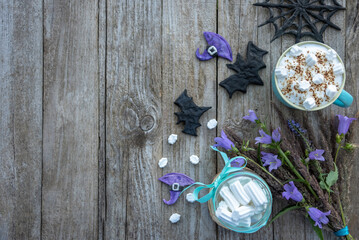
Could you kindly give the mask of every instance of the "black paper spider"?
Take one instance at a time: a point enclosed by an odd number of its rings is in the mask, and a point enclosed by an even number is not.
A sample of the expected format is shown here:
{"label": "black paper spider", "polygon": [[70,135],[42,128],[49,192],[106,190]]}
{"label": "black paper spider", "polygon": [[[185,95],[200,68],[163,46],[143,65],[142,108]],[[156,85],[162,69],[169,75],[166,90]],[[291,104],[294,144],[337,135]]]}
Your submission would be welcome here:
{"label": "black paper spider", "polygon": [[[264,2],[253,4],[256,6],[261,6],[267,8],[270,13],[270,17],[267,21],[257,27],[260,27],[270,23],[274,25],[275,29],[275,33],[271,41],[273,41],[277,38],[285,34],[295,35],[296,43],[299,42],[302,37],[309,36],[318,41],[323,42],[323,34],[327,27],[331,27],[340,31],[340,28],[331,21],[331,17],[339,10],[345,10],[345,8],[338,3],[337,0],[329,0],[333,2],[333,4],[325,5],[324,0],[280,0],[279,3],[273,3],[278,1],[267,0]],[[275,16],[274,9],[278,9],[279,15]],[[282,26],[279,26],[282,20],[283,20]],[[308,32],[304,29],[310,30]]]}

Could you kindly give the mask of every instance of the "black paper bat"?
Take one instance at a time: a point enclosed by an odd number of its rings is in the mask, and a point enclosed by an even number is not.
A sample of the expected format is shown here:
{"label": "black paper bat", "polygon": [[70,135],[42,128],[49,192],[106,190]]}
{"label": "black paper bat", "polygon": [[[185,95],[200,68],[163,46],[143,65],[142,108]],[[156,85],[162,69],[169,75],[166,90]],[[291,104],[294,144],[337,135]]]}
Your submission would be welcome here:
{"label": "black paper bat", "polygon": [[227,67],[237,72],[237,73],[224,80],[220,84],[220,86],[224,87],[229,94],[230,99],[235,91],[240,91],[246,93],[247,86],[250,84],[263,85],[263,82],[258,73],[259,70],[266,67],[265,63],[263,61],[263,56],[269,52],[261,49],[256,46],[250,41],[247,46],[247,58],[246,60],[238,53],[236,61],[234,64],[227,64]]}
{"label": "black paper bat", "polygon": [[182,132],[190,135],[197,136],[196,131],[196,127],[197,129],[200,125],[199,120],[202,114],[211,108],[212,107],[199,107],[193,102],[192,98],[187,96],[187,90],[184,90],[183,92],[177,99],[174,103],[181,108],[181,112],[175,112],[175,114],[178,118],[177,125],[181,122],[185,122],[185,127]]}

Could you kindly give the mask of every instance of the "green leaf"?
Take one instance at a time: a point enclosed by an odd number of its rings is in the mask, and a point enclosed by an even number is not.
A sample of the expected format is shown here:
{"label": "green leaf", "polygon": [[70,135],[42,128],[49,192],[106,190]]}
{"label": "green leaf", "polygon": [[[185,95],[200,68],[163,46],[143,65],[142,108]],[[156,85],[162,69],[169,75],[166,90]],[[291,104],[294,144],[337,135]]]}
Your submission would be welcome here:
{"label": "green leaf", "polygon": [[273,217],[267,224],[268,225],[270,225],[272,223],[278,218],[283,215],[287,212],[292,210],[296,210],[297,209],[302,208],[302,206],[294,205],[290,205],[284,208]]}
{"label": "green leaf", "polygon": [[319,182],[320,187],[328,192],[333,192],[330,188],[329,186],[328,188],[328,186],[323,180]]}
{"label": "green leaf", "polygon": [[282,183],[284,184],[289,183],[291,181],[296,182],[307,183],[307,181],[302,179],[290,179]]}
{"label": "green leaf", "polygon": [[324,240],[324,239],[322,231],[318,226],[314,226],[315,224],[315,223],[309,216],[308,218],[311,223],[313,229],[316,233],[318,236],[320,240]]}
{"label": "green leaf", "polygon": [[338,170],[335,164],[334,163],[335,169],[335,171],[333,171],[329,172],[328,176],[326,178],[326,183],[329,188],[335,184],[337,182],[338,178]]}
{"label": "green leaf", "polygon": [[319,184],[322,189],[326,190],[327,188],[327,186],[325,182],[324,181],[320,181]]}

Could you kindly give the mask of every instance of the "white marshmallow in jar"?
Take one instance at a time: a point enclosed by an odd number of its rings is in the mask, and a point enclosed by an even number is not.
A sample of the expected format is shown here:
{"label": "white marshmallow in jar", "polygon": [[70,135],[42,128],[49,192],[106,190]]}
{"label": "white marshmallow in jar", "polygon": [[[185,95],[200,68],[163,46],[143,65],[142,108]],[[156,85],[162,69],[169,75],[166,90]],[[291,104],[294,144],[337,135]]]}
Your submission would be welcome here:
{"label": "white marshmallow in jar", "polygon": [[[271,215],[273,201],[271,192],[269,187],[265,180],[248,168],[244,167],[238,168],[233,168],[229,171],[230,173],[220,180],[218,185],[214,190],[213,197],[208,202],[208,206],[211,217],[218,225],[230,230],[241,233],[254,233],[266,225]],[[221,176],[219,173],[215,178],[213,182],[216,182],[217,178]],[[226,162],[226,157],[223,153],[219,151]],[[232,159],[227,161],[232,162]]]}
{"label": "white marshmallow in jar", "polygon": [[[212,149],[220,153],[224,161],[225,165],[221,172],[216,175],[212,183],[207,185],[203,183],[197,182],[184,189],[181,193],[194,186],[199,185],[194,190],[192,194],[195,201],[202,203],[208,202],[208,206],[211,217],[218,225],[236,232],[243,233],[252,233],[257,231],[266,225],[270,217],[272,210],[272,195],[269,187],[263,179],[248,168],[246,168],[246,159],[242,157],[236,157],[229,159],[227,154],[212,146]],[[206,188],[210,191],[205,195],[199,198],[199,193]]]}

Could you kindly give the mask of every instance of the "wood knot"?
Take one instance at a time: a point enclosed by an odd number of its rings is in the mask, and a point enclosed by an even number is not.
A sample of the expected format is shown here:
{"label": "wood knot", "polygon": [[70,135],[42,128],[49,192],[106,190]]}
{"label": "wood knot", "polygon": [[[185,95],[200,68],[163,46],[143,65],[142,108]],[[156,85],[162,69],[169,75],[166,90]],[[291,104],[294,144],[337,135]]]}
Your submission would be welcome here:
{"label": "wood knot", "polygon": [[148,115],[144,116],[140,122],[140,128],[144,131],[148,131],[152,129],[154,125],[155,121],[154,117],[150,116],[151,115]]}

